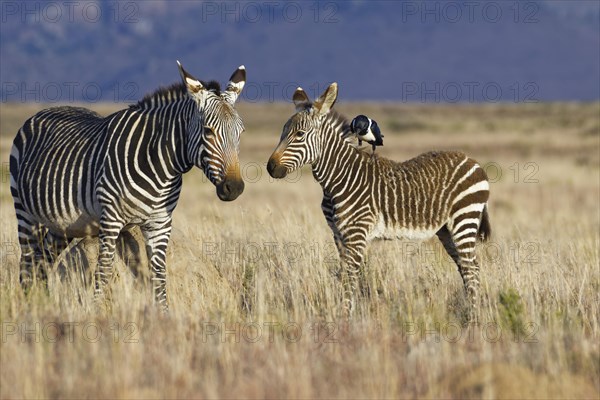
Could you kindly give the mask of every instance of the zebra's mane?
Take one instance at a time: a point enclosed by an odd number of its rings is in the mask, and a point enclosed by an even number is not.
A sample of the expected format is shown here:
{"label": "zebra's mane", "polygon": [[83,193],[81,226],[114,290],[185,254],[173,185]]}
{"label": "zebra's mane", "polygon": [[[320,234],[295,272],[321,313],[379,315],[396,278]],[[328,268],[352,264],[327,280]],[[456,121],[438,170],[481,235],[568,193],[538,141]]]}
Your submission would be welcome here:
{"label": "zebra's mane", "polygon": [[[344,141],[353,147],[358,150],[364,150],[359,146],[357,137],[350,129],[350,122],[347,117],[346,117],[333,108],[329,112],[327,117],[330,121],[334,127],[341,127],[341,131],[340,136]],[[310,112],[311,108],[313,107],[313,103],[309,102],[304,105],[304,110]]]}
{"label": "zebra's mane", "polygon": [[334,126],[341,126],[341,138],[354,147],[358,147],[358,141],[356,135],[351,132],[350,127],[350,122],[347,117],[346,117],[337,111],[333,109],[329,112],[330,116],[329,117]]}
{"label": "zebra's mane", "polygon": [[[327,117],[332,123],[335,127],[341,126],[341,137],[348,141],[349,141],[351,133],[350,128],[350,122],[345,116],[338,112],[334,109],[331,109],[328,114]],[[302,105],[304,111],[310,112],[313,106],[312,102]]]}
{"label": "zebra's mane", "polygon": [[330,117],[333,123],[337,126],[342,126],[342,135],[348,131],[350,130],[350,121],[345,116],[333,109],[331,110],[330,111]]}
{"label": "zebra's mane", "polygon": [[[169,97],[172,99],[178,99],[182,98],[187,94],[187,90],[185,84],[181,82],[179,82],[166,87],[160,87],[153,92],[146,95],[139,101],[135,104],[131,105],[130,108],[143,108],[147,106],[166,101]],[[219,82],[212,80],[208,82],[200,81],[205,88],[217,95],[221,95],[221,88]]]}

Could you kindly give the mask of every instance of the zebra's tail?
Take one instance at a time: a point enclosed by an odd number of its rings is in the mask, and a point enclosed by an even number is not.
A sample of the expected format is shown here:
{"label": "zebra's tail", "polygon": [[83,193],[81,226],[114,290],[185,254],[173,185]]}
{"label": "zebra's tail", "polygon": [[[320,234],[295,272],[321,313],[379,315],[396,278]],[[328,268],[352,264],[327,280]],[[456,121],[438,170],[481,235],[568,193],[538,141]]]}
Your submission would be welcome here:
{"label": "zebra's tail", "polygon": [[17,134],[13,142],[9,159],[10,184],[10,188],[12,196],[15,201],[18,199],[18,192],[16,183],[18,178],[20,167],[20,160],[24,145],[25,141],[21,129]]}
{"label": "zebra's tail", "polygon": [[478,236],[480,240],[484,242],[490,239],[491,235],[491,228],[488,211],[487,208],[487,204],[483,207],[482,216],[478,231]]}

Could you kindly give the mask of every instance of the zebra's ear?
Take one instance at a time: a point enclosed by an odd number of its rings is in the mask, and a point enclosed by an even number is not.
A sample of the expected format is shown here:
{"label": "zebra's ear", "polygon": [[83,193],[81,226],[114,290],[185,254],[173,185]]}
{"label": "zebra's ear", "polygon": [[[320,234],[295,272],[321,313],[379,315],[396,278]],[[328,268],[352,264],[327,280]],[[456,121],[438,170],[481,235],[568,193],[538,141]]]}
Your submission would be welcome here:
{"label": "zebra's ear", "polygon": [[186,86],[190,94],[195,94],[205,89],[203,85],[199,80],[195,78],[186,71],[184,69],[178,59],[177,62],[179,69],[183,82]]}
{"label": "zebra's ear", "polygon": [[229,103],[233,105],[242,91],[246,81],[246,73],[245,66],[241,65],[231,76],[228,83],[225,93],[225,97]]}
{"label": "zebra's ear", "polygon": [[310,101],[305,91],[300,87],[298,87],[294,93],[293,97],[293,101],[295,105],[297,113],[298,112],[304,110],[306,107],[310,102]]}
{"label": "zebra's ear", "polygon": [[314,108],[321,114],[327,114],[334,105],[336,101],[338,93],[338,87],[336,82],[333,82],[324,92],[313,104]]}

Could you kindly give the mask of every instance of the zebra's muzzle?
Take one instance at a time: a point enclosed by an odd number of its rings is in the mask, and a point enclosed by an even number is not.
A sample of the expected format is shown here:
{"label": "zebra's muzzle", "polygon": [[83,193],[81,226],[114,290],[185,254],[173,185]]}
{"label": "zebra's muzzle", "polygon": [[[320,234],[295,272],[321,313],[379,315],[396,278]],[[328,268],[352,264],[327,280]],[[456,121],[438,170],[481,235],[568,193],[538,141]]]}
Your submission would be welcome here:
{"label": "zebra's muzzle", "polygon": [[271,177],[272,177],[276,179],[280,179],[284,178],[287,174],[287,168],[284,166],[279,164],[272,158],[270,158],[268,163],[267,165],[267,169]]}
{"label": "zebra's muzzle", "polygon": [[223,182],[216,186],[217,195],[221,201],[232,201],[236,199],[244,190],[245,185],[242,179],[236,178],[231,179],[226,178]]}

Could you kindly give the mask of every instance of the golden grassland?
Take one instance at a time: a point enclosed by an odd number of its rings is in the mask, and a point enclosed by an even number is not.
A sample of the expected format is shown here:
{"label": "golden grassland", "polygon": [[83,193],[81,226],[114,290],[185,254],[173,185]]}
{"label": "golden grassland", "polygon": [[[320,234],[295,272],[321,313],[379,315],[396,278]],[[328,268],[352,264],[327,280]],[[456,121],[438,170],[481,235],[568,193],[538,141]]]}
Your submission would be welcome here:
{"label": "golden grassland", "polygon": [[[385,133],[385,145],[376,152],[399,161],[433,149],[460,149],[487,166],[491,184],[490,216],[493,230],[492,241],[479,246],[482,302],[479,325],[462,326],[465,301],[460,276],[436,239],[423,243],[400,241],[373,242],[369,250],[356,314],[349,322],[339,316],[339,284],[333,273],[338,263],[331,236],[320,210],[321,189],[307,169],[285,181],[272,181],[264,165],[278,141],[282,126],[294,110],[290,104],[239,104],[239,110],[247,129],[242,138],[240,155],[247,189],[235,203],[221,203],[200,170],[187,173],[180,202],[174,216],[174,231],[168,257],[170,313],[163,317],[152,304],[151,287],[144,267],[137,276],[122,262],[117,263],[110,307],[99,312],[93,305],[91,289],[73,268],[51,272],[47,289],[36,288],[25,296],[19,288],[15,217],[9,190],[8,159],[12,139],[20,124],[43,105],[2,104],[0,112],[0,154],[2,162],[1,215],[0,319],[2,324],[0,398],[78,397],[313,398],[483,397],[488,398],[598,398],[600,390],[600,237],[600,104],[415,105],[386,103],[343,103],[335,106],[348,117],[362,112],[376,119]],[[105,115],[118,104],[92,106]]]}

